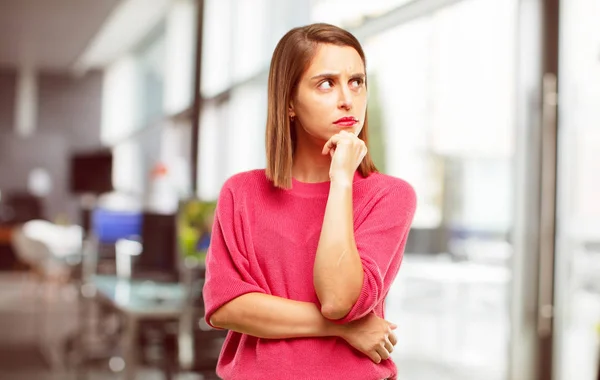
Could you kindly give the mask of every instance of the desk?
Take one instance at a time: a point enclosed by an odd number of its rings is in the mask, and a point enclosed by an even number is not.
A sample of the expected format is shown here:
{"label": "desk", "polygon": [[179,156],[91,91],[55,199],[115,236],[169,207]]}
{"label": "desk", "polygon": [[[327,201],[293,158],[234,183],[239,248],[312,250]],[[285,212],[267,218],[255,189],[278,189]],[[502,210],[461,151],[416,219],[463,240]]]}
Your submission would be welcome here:
{"label": "desk", "polygon": [[10,225],[0,224],[0,270],[12,270],[19,267],[19,262],[16,257],[12,248],[12,236],[14,227]]}
{"label": "desk", "polygon": [[511,278],[511,273],[509,268],[498,266],[494,266],[469,262],[458,262],[427,260],[422,261],[412,260],[408,258],[403,265],[400,273],[404,278],[411,279],[424,280],[447,285],[480,285],[484,284],[495,285],[507,285]]}
{"label": "desk", "polygon": [[[466,366],[477,366],[484,365],[488,368],[496,368],[498,360],[492,356],[500,351],[509,330],[508,293],[511,276],[510,268],[467,261],[452,262],[447,255],[424,257],[413,255],[406,255],[398,276],[398,284],[394,289],[399,295],[391,294],[390,302],[396,302],[397,316],[408,322],[414,322],[413,329],[404,333],[406,342],[413,341],[412,353],[422,351],[424,355],[451,365]],[[488,328],[494,329],[488,334],[482,333]]]}
{"label": "desk", "polygon": [[13,227],[12,226],[8,226],[0,225],[0,244],[11,244],[12,238]]}
{"label": "desk", "polygon": [[92,276],[90,281],[96,290],[96,298],[122,314],[126,319],[125,333],[121,339],[121,343],[124,355],[125,364],[124,379],[129,380],[135,379],[138,361],[136,343],[139,323],[143,320],[179,320],[183,312],[186,296],[184,286],[179,283],[169,283],[155,282],[148,280],[137,280],[122,279],[112,276]]}

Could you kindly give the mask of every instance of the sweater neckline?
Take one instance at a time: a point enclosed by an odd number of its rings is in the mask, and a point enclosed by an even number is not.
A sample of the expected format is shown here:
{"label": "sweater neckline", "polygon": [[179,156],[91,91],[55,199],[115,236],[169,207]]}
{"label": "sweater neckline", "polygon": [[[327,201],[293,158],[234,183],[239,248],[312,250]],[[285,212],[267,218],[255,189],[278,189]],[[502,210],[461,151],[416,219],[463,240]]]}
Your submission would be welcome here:
{"label": "sweater neckline", "polygon": [[[292,177],[292,188],[288,191],[292,194],[317,195],[323,195],[325,196],[329,194],[330,186],[331,181],[318,182],[312,183],[306,182],[302,182]],[[364,179],[357,170],[354,174],[353,181],[353,185],[355,185],[360,181]]]}

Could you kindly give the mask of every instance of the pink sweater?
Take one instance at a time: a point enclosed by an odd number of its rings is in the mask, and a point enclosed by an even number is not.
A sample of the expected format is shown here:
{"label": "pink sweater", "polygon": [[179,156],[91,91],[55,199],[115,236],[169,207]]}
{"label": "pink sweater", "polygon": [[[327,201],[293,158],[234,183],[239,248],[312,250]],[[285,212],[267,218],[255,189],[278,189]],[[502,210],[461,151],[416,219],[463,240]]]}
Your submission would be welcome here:
{"label": "pink sweater", "polygon": [[[206,264],[206,280],[203,290],[206,323],[218,308],[243,294],[257,292],[320,305],[313,284],[313,265],[329,191],[329,182],[317,183],[304,183],[294,180],[292,190],[277,189],[267,180],[264,170],[255,170],[234,175],[223,186],[218,202],[210,248]],[[376,364],[341,338],[306,338],[279,340],[269,340],[229,331],[220,356],[217,372],[224,380],[261,380],[265,379],[290,380],[377,380],[396,377],[396,367],[392,359]],[[384,318],[384,300],[401,264],[405,244],[416,206],[414,189],[405,181],[376,172],[365,179],[356,172],[353,186],[354,222],[355,242],[360,253],[364,270],[364,283],[359,298],[347,316],[340,323],[357,320],[372,312]]]}

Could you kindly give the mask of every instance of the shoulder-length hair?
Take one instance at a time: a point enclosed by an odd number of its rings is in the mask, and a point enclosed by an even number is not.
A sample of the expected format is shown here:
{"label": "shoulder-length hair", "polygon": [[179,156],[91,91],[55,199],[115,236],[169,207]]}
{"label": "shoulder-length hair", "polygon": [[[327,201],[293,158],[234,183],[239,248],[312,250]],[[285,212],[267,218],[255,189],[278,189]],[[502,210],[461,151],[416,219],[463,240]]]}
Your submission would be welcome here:
{"label": "shoulder-length hair", "polygon": [[[318,23],[292,29],[282,37],[275,49],[271,60],[268,83],[268,111],[266,127],[266,175],[272,181],[273,185],[279,188],[288,189],[292,187],[292,167],[295,144],[295,135],[289,118],[288,109],[291,100],[294,95],[302,75],[308,68],[312,59],[315,55],[319,44],[332,44],[340,46],[348,46],[354,48],[362,59],[366,75],[366,61],[364,52],[359,42],[351,33],[333,25]],[[368,152],[357,169],[364,178],[377,170]],[[368,119],[366,114],[364,124],[358,137],[368,145]]]}

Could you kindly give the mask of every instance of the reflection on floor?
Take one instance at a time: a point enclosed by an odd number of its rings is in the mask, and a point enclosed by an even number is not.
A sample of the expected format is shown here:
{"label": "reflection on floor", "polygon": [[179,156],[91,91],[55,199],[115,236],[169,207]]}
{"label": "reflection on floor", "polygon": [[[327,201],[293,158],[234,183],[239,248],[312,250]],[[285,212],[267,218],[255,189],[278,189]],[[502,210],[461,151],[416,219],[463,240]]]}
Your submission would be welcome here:
{"label": "reflection on floor", "polygon": [[[399,275],[388,297],[386,318],[398,324],[397,334],[399,341],[393,354],[402,380],[495,380],[506,379],[509,329],[508,308],[508,286],[511,273],[503,267],[477,264],[467,262],[455,263],[445,259],[407,255]],[[63,371],[50,371],[47,362],[35,347],[35,341],[41,337],[55,349],[61,345],[52,338],[61,328],[63,333],[74,326],[77,311],[74,294],[64,290],[57,295],[48,295],[59,298],[62,306],[52,311],[60,314],[60,326],[43,326],[34,317],[39,314],[39,305],[34,305],[31,281],[20,274],[0,274],[0,380],[64,380],[75,379],[73,374]],[[88,380],[107,380],[119,377],[107,370],[96,370],[89,376]],[[152,370],[145,370],[137,378],[146,380],[163,379],[162,375]],[[587,372],[571,378],[583,380],[593,379]],[[177,379],[200,379],[201,377],[186,375]],[[577,336],[573,336],[574,341],[569,344],[578,344]]]}
{"label": "reflection on floor", "polygon": [[[445,255],[434,256],[406,255],[401,271],[388,297],[387,318],[400,326],[398,332],[399,342],[393,355],[399,367],[401,378],[412,379],[439,379],[443,380],[466,379],[507,379],[510,328],[509,311],[510,271],[505,266],[494,264],[477,264],[471,261],[453,262]],[[560,379],[595,380],[600,352],[598,335],[596,331],[600,318],[600,292],[574,286],[564,313],[564,347],[558,360],[563,375]]]}
{"label": "reflection on floor", "polygon": [[386,318],[399,324],[398,333],[399,342],[393,355],[399,367],[400,378],[453,380],[464,379],[505,379],[506,375],[509,333],[507,296],[510,272],[504,267],[461,262],[451,262],[448,257],[432,256],[406,255],[399,275],[388,296]]}
{"label": "reflection on floor", "polygon": [[570,307],[565,313],[564,348],[562,352],[564,359],[561,364],[562,379],[569,379],[596,380],[597,367],[600,356],[599,334],[600,310],[600,294],[596,292],[592,292],[579,288],[574,291],[571,298]]}

